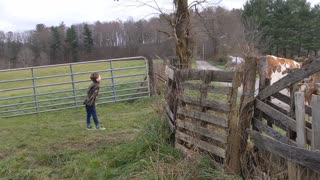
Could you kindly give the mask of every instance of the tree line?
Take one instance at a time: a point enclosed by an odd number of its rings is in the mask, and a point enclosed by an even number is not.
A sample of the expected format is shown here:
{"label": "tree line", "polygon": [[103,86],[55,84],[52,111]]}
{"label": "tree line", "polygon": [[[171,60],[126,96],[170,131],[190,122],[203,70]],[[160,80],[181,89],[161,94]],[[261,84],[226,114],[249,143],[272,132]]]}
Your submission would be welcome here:
{"label": "tree line", "polygon": [[[207,7],[200,10],[195,6],[189,9],[188,33],[182,37],[187,36],[188,52],[188,58],[199,59],[213,59],[217,61],[224,61],[228,55],[239,56],[244,56],[247,46],[253,45],[262,54],[270,54],[285,57],[316,55],[320,48],[320,5],[312,6],[304,0],[249,0],[242,9],[234,9],[230,10],[220,7]],[[34,30],[22,32],[6,32],[0,31],[0,68],[4,69],[43,65],[56,64],[133,56],[152,56],[169,57],[176,56],[177,41],[175,28],[172,24],[175,14],[160,14],[147,20],[134,21],[131,17],[125,21],[116,21],[75,24],[68,27],[62,22],[60,25],[48,27],[44,24],[37,24]]]}
{"label": "tree line", "polygon": [[264,54],[272,54],[284,57],[305,56],[317,56],[320,48],[320,4],[313,6],[305,0],[250,0],[244,5],[243,14],[243,18],[247,24],[253,23],[255,24],[255,28],[250,27],[259,33],[259,40],[256,47]]}
{"label": "tree line", "polygon": [[[48,27],[44,24],[37,24],[34,30],[22,32],[6,32],[0,31],[0,68],[14,68],[43,65],[65,63],[94,60],[110,58],[116,58],[142,55],[143,56],[154,56],[171,57],[176,55],[173,31],[169,19],[173,14],[160,14],[159,16],[146,20],[135,21],[131,18],[125,21],[96,22],[92,24],[85,23],[72,25],[68,28],[62,21],[61,25]],[[229,10],[219,7],[209,7],[198,12],[195,10],[190,10],[190,20],[191,22],[190,33],[192,37],[192,50],[193,58],[204,58],[206,59],[227,54],[227,51],[234,50],[232,39],[235,31],[241,31],[240,10]]]}

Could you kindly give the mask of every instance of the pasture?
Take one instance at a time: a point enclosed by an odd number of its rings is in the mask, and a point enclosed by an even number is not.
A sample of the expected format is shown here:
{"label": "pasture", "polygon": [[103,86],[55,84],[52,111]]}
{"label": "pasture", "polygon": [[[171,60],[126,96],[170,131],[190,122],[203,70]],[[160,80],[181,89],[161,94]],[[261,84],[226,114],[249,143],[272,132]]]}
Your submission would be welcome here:
{"label": "pasture", "polygon": [[[101,72],[102,80],[97,109],[100,124],[106,127],[106,131],[86,131],[85,126],[85,111],[83,107],[79,108],[65,109],[54,112],[50,112],[0,119],[0,179],[131,179],[193,179],[232,178],[225,175],[220,170],[209,158],[203,158],[195,160],[188,159],[178,150],[174,148],[170,139],[171,135],[163,118],[163,97],[142,98],[134,101],[127,101],[125,97],[117,99],[123,102],[107,103],[103,100],[113,96],[110,76],[110,72]],[[39,68],[34,68],[34,77],[41,77],[36,80],[38,101],[45,100],[39,105],[54,108],[60,108],[56,104],[70,102],[74,103],[74,97],[78,103],[82,102],[87,88],[90,83],[89,74],[93,71],[103,71],[111,68],[107,62],[96,62],[94,63],[73,65],[74,81],[82,81],[75,84],[76,96],[69,90],[72,89],[71,83],[44,87],[48,84],[70,82],[69,65],[64,65],[55,67]],[[121,68],[143,66],[145,62],[141,60],[139,61],[113,62],[113,68],[120,69],[112,75],[119,77],[114,83],[119,96],[138,91],[129,89],[142,85],[140,83],[130,84],[131,83],[145,81],[146,68],[127,69],[125,73]],[[1,72],[0,81],[28,78],[29,79],[17,82],[5,82],[1,83],[1,89],[32,86],[32,77],[29,69],[6,72]],[[0,106],[6,106],[10,104],[30,102],[34,101],[32,88],[20,90],[4,91],[0,93],[0,98],[9,98],[0,102]],[[9,115],[19,108],[32,108],[35,103],[9,107],[2,107],[1,114]],[[45,102],[48,99],[63,98],[70,97],[72,98]],[[47,77],[58,74],[67,75],[51,78]],[[18,96],[29,96],[31,97],[11,98]],[[135,76],[126,76],[132,74],[142,74]],[[52,92],[59,92],[54,94],[48,94]],[[42,107],[42,111],[47,110]]]}
{"label": "pasture", "polygon": [[135,59],[125,59],[122,61],[97,61],[72,64],[66,64],[44,67],[38,67],[8,71],[0,71],[0,117],[14,116],[16,114],[30,114],[38,112],[45,112],[68,108],[80,107],[86,94],[87,88],[91,82],[89,78],[91,72],[99,71],[102,78],[99,99],[101,100],[97,103],[107,103],[135,98],[142,96],[148,96],[148,84],[146,64],[145,60],[140,57]]}
{"label": "pasture", "polygon": [[98,115],[102,125],[106,126],[106,131],[85,131],[85,113],[83,108],[65,110],[60,112],[52,112],[2,119],[0,123],[0,177],[4,179],[125,179],[198,179],[227,178],[222,172],[212,168],[213,164],[208,158],[189,162],[178,150],[174,149],[169,140],[170,135],[166,123],[156,111],[159,112],[159,98],[146,98],[135,101],[134,103],[122,102],[97,106]]}

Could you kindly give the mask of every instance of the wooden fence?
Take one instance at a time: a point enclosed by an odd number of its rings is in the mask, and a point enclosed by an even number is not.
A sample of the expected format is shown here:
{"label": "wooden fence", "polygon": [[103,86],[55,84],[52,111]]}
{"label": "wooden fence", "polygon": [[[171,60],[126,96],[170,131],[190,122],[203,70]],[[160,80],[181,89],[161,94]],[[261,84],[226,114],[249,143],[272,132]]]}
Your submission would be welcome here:
{"label": "wooden fence", "polygon": [[[211,155],[215,160],[223,164],[226,171],[235,174],[240,174],[244,177],[250,177],[253,173],[253,169],[245,170],[252,161],[255,168],[261,168],[261,175],[265,178],[288,179],[320,179],[320,97],[314,94],[311,107],[304,104],[304,93],[294,93],[297,83],[313,74],[320,72],[320,62],[317,61],[300,69],[292,71],[289,75],[271,85],[266,84],[266,77],[260,73],[260,81],[259,94],[255,98],[256,69],[261,66],[255,58],[247,58],[244,73],[235,72],[192,70],[179,70],[172,67],[166,67],[167,86],[166,101],[166,115],[169,126],[175,136],[175,147],[180,149],[187,154],[204,153]],[[255,146],[254,153],[260,154],[260,158],[248,155],[247,146],[248,142],[252,142]],[[237,106],[238,95],[238,86],[243,82],[243,87],[240,105]],[[280,93],[284,88],[291,88],[290,96]],[[270,158],[263,161],[266,156]]]}
{"label": "wooden fence", "polygon": [[228,152],[229,145],[234,131],[230,129],[237,127],[237,98],[238,88],[241,83],[240,78],[242,73],[237,73],[221,71],[187,70],[174,70],[167,67],[166,72],[169,78],[169,86],[168,92],[171,96],[168,97],[166,109],[169,126],[175,133],[175,147],[190,155],[193,152],[204,152],[212,156],[218,162],[225,165],[226,170],[231,170],[232,164],[229,164],[230,155]]}
{"label": "wooden fence", "polygon": [[[287,76],[270,86],[267,84],[260,84],[260,90],[259,94],[255,100],[255,109],[252,121],[252,126],[253,130],[248,130],[253,140],[255,146],[262,150],[265,150],[288,160],[288,179],[320,179],[320,152],[315,150],[320,150],[320,97],[315,95],[312,98],[312,106],[305,106],[304,93],[300,92],[295,92],[296,87],[296,83],[311,75],[320,71],[320,63],[316,61],[316,62],[292,72]],[[279,92],[286,88],[290,88],[290,96],[287,96]],[[262,74],[260,77],[260,82],[267,82]],[[275,101],[280,101],[280,103],[275,103]],[[309,120],[311,116],[312,121]],[[276,178],[280,177],[272,177]]]}

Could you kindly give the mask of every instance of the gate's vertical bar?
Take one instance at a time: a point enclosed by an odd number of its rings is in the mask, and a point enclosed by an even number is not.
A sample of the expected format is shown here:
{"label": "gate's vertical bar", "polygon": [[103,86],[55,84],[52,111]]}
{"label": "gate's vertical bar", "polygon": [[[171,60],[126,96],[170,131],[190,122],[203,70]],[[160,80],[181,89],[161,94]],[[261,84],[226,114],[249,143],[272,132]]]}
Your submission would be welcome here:
{"label": "gate's vertical bar", "polygon": [[35,104],[36,108],[36,112],[39,113],[38,100],[36,89],[36,84],[34,72],[34,68],[29,69],[31,70],[32,78],[33,89],[34,99]]}
{"label": "gate's vertical bar", "polygon": [[69,65],[70,69],[72,84],[73,94],[75,105],[76,106],[78,106],[77,101],[76,93],[75,89],[74,76],[72,64]]}
{"label": "gate's vertical bar", "polygon": [[109,61],[110,69],[111,76],[112,88],[114,102],[116,102],[116,94],[115,87],[114,78],[113,69],[112,60]]}

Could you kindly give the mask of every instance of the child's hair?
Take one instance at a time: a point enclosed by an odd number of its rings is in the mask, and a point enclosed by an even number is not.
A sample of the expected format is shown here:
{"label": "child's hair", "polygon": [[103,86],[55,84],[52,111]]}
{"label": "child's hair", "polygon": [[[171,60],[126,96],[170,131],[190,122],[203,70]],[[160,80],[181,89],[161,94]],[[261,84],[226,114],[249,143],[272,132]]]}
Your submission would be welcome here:
{"label": "child's hair", "polygon": [[97,72],[95,72],[90,75],[90,79],[94,82],[96,82],[96,80],[99,76],[99,73]]}

